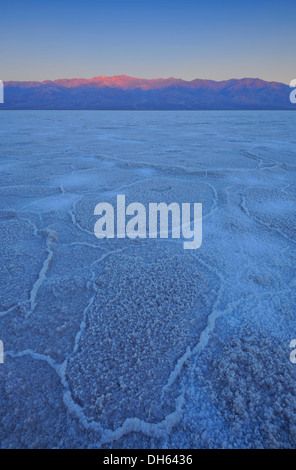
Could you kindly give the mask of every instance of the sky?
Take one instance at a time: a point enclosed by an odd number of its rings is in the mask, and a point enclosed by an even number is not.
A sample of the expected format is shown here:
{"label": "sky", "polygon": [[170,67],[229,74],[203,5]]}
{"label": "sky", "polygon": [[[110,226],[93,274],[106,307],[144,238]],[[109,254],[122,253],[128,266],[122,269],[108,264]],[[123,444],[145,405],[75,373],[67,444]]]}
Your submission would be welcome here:
{"label": "sky", "polygon": [[248,77],[287,83],[296,77],[296,63],[294,50],[296,26],[296,3],[290,0],[247,0],[204,0],[157,0],[113,0],[106,1],[94,0],[53,0],[49,1],[21,0],[0,1],[0,79],[4,81],[13,80],[52,80],[60,78],[91,78],[99,76],[127,75],[142,78],[165,78],[172,77],[190,80],[197,78],[219,80]]}

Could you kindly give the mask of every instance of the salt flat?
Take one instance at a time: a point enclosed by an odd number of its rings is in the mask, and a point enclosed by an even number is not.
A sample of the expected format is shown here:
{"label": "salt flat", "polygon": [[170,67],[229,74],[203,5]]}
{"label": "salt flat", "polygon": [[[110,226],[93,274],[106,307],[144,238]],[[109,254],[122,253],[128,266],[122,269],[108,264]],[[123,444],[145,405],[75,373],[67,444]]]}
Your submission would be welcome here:
{"label": "salt flat", "polygon": [[[49,111],[3,111],[0,132],[0,238],[0,339],[4,345],[5,361],[0,366],[0,447],[51,448],[94,447],[121,448],[296,447],[296,366],[289,361],[290,341],[296,337],[296,235],[296,161],[295,112],[231,112],[199,111],[189,112]],[[100,202],[115,202],[117,194],[125,194],[127,202],[203,203],[203,244],[198,250],[183,250],[182,240],[97,239],[94,235],[94,206]]]}

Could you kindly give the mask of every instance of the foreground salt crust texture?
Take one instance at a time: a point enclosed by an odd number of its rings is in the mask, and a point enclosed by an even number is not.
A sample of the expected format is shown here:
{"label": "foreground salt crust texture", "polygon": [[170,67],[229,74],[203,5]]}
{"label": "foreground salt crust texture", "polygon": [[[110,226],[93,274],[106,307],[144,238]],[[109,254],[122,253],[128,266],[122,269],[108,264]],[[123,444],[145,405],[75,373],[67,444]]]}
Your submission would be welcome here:
{"label": "foreground salt crust texture", "polygon": [[[113,448],[152,447],[296,447],[296,366],[289,363],[290,341],[296,337],[295,166],[295,113],[278,112],[28,112],[1,113],[1,209],[0,214],[1,248],[0,280],[1,284],[0,338],[5,344],[5,363],[0,365],[0,447],[50,448],[93,447]],[[203,202],[203,247],[195,251],[183,251],[182,240],[97,240],[93,233],[95,204],[104,201],[115,202],[117,194],[125,194],[128,202]]]}

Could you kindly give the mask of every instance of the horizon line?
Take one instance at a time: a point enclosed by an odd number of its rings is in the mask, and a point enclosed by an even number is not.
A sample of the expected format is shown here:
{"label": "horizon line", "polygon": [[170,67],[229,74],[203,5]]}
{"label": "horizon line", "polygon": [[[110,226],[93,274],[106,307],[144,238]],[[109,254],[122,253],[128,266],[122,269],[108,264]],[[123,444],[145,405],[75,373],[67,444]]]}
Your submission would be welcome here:
{"label": "horizon line", "polygon": [[155,78],[149,78],[137,77],[124,74],[119,75],[109,75],[111,76],[103,75],[98,75],[93,77],[87,78],[81,77],[77,77],[67,78],[69,77],[52,79],[38,80],[3,80],[3,83],[19,82],[26,83],[34,82],[38,83],[45,84],[49,82],[55,82],[63,80],[71,81],[72,80],[84,80],[91,81],[101,79],[123,78],[135,80],[156,81],[179,80],[188,83],[198,80],[219,83],[234,80],[238,81],[245,80],[259,80],[268,83],[275,83],[287,85],[289,86],[289,83],[282,82],[275,80],[266,80],[259,77],[247,77],[237,78],[233,77],[226,79],[221,80],[217,80],[209,78],[201,78],[197,77],[189,80],[178,77],[171,76],[166,78],[161,77]]}

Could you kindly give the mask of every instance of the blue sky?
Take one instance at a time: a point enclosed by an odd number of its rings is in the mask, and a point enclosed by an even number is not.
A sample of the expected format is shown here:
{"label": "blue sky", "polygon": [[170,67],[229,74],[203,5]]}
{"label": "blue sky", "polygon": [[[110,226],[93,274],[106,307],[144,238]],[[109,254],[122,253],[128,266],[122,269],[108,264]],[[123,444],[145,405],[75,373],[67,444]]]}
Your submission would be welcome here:
{"label": "blue sky", "polygon": [[63,78],[91,78],[95,76],[127,75],[146,78],[171,77],[188,79],[201,78],[220,80],[231,78],[256,77],[288,83],[296,77],[295,44],[296,18],[296,3],[289,0],[277,1],[231,1],[167,0],[133,1],[53,0],[49,2],[26,0],[11,0],[1,5],[0,24],[0,45],[1,51],[0,80],[39,80]]}

